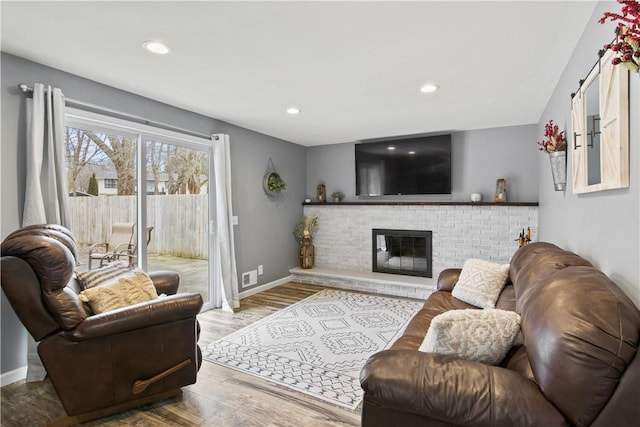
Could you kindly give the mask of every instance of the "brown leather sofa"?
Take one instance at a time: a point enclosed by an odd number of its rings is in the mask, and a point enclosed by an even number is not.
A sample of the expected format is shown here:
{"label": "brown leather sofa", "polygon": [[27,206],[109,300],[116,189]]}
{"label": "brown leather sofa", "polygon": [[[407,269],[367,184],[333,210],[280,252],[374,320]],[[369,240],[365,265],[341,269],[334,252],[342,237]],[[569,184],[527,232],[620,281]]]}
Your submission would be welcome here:
{"label": "brown leather sofa", "polygon": [[164,293],[169,296],[95,315],[77,298],[81,288],[74,274],[76,262],[76,246],[70,231],[63,227],[54,225],[27,226],[11,234],[3,242],[1,248],[1,282],[3,291],[20,320],[38,344],[37,349],[46,371],[69,417],[58,421],[58,425],[68,425],[93,419],[180,394],[180,387],[194,383],[201,363],[201,354],[197,343],[199,328],[196,317],[203,304],[200,294],[177,294],[179,279],[177,273],[168,271],[149,273],[159,294]]}
{"label": "brown leather sofa", "polygon": [[514,310],[521,315],[522,341],[514,345],[499,366],[490,366],[449,356],[418,351],[433,317],[448,310],[475,308],[450,295],[461,269],[445,269],[438,278],[437,291],[428,297],[423,307],[413,318],[402,336],[396,340],[390,349],[372,355],[361,372],[361,386],[365,390],[361,426],[545,426],[602,426],[611,427],[640,426],[640,357],[637,353],[640,336],[640,313],[630,299],[606,276],[581,257],[548,243],[540,242],[524,246],[515,253],[510,263],[509,280],[498,299],[496,308]]}

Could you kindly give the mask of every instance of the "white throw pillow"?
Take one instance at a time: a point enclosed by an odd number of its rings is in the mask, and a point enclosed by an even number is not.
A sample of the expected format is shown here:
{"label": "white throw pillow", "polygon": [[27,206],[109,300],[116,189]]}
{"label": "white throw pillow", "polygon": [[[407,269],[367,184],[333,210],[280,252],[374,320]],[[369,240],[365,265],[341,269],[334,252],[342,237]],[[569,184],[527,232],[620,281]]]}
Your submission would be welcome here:
{"label": "white throw pillow", "polygon": [[499,295],[507,280],[509,272],[509,264],[499,264],[488,261],[477,259],[468,259],[464,264],[459,278],[452,291],[452,296],[460,300],[482,308],[494,308]]}
{"label": "white throw pillow", "polygon": [[419,349],[420,351],[457,356],[462,359],[471,360],[487,364],[496,365],[502,361],[513,344],[520,330],[520,317],[516,312],[496,309],[481,310],[477,309],[466,309],[462,310],[451,310],[436,316],[432,320],[426,336]]}
{"label": "white throw pillow", "polygon": [[137,269],[130,272],[125,273],[105,284],[93,287],[80,292],[79,299],[83,302],[89,303],[94,314],[110,311],[138,303],[152,300],[158,298],[157,291],[150,277],[142,270]]}
{"label": "white throw pillow", "polygon": [[112,281],[119,276],[125,273],[129,272],[129,267],[124,261],[116,261],[99,268],[82,272],[77,272],[76,276],[84,289],[86,289],[102,285]]}

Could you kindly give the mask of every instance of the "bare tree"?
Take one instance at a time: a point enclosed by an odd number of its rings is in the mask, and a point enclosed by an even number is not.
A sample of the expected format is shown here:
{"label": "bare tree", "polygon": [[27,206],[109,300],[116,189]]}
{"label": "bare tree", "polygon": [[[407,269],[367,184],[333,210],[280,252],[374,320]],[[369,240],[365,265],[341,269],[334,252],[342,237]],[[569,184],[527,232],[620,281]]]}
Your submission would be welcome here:
{"label": "bare tree", "polygon": [[162,143],[150,141],[147,146],[147,165],[150,167],[154,182],[154,194],[156,195],[160,194],[159,184],[161,173],[165,170],[169,151],[169,147],[166,143]]}
{"label": "bare tree", "polygon": [[135,186],[136,182],[135,175],[135,141],[122,136],[103,134],[91,131],[85,131],[86,136],[101,149],[111,161],[116,171],[118,182],[118,195],[130,195],[135,194]]}
{"label": "bare tree", "polygon": [[167,159],[167,169],[169,184],[168,190],[170,194],[199,194],[202,188],[208,181],[208,170],[207,153],[201,152],[196,150],[178,147],[173,147],[170,155]]}
{"label": "bare tree", "polygon": [[208,182],[208,173],[207,155],[206,153],[194,150],[188,150],[185,163],[186,175],[186,187],[189,194],[200,194],[202,186]]}
{"label": "bare tree", "polygon": [[[75,191],[88,182],[88,178],[84,180],[83,185],[79,183],[80,177],[94,172],[93,168],[87,167],[100,165],[115,169],[118,182],[118,195],[128,195],[135,194],[136,182],[135,176],[136,158],[135,140],[120,136],[66,127],[65,131],[67,143],[65,147],[67,151],[70,190]],[[147,156],[146,163],[154,181],[154,194],[160,194],[159,184],[161,180],[161,174],[166,173],[168,177],[167,193],[172,194],[199,194],[202,188],[208,181],[208,154],[197,150],[179,147],[164,143],[149,141],[147,147]]]}
{"label": "bare tree", "polygon": [[68,191],[76,195],[77,191],[87,191],[88,177],[94,172],[90,166],[104,164],[106,157],[102,151],[94,144],[92,143],[83,130],[69,127],[65,127],[65,153],[67,164],[67,179]]}
{"label": "bare tree", "polygon": [[178,147],[172,146],[167,150],[168,154],[167,159],[166,170],[168,177],[168,186],[167,190],[168,194],[179,194],[179,186],[176,172],[174,171],[177,170],[176,164],[176,158]]}

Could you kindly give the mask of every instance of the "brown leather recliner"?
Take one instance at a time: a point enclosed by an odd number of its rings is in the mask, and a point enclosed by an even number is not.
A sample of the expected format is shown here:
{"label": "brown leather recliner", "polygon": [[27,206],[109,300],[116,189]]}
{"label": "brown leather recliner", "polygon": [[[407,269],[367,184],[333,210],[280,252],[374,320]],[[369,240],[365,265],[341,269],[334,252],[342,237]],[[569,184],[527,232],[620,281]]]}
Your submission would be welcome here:
{"label": "brown leather recliner", "polygon": [[99,314],[93,315],[78,298],[81,287],[74,274],[77,253],[74,239],[68,229],[55,225],[27,226],[11,234],[3,242],[1,248],[1,282],[3,291],[20,320],[38,344],[37,349],[49,377],[69,417],[59,420],[56,425],[67,425],[86,421],[180,394],[180,387],[195,383],[202,358],[197,342],[199,327],[196,316],[204,303],[199,294],[176,294],[179,283],[178,273],[168,271],[149,273],[159,293],[165,293],[169,296]]}
{"label": "brown leather recliner", "polygon": [[362,427],[407,426],[564,427],[638,427],[640,423],[640,313],[630,299],[605,275],[580,256],[549,243],[535,242],[520,248],[511,259],[509,281],[498,298],[496,308],[515,311],[521,315],[522,341],[518,340],[499,366],[492,366],[451,356],[418,351],[434,317],[449,310],[478,308],[457,299],[451,293],[460,275],[461,269],[445,269],[438,278],[438,290],[431,295],[390,349],[375,354],[368,360],[361,373],[361,385],[365,392],[362,414]]}

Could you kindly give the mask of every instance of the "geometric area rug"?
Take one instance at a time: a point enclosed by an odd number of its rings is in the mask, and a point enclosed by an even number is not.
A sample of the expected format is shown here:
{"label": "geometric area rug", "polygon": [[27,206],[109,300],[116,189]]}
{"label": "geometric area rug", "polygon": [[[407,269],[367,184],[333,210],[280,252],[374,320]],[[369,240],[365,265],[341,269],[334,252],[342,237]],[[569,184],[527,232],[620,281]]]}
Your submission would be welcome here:
{"label": "geometric area rug", "polygon": [[360,371],[369,356],[390,346],[397,335],[403,331],[407,322],[424,303],[377,295],[369,295],[325,289],[313,295],[206,346],[203,352],[204,359],[271,381],[317,398],[352,410],[356,408],[364,396],[359,381]]}

